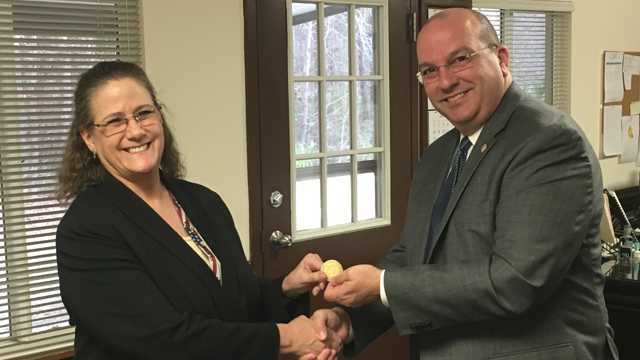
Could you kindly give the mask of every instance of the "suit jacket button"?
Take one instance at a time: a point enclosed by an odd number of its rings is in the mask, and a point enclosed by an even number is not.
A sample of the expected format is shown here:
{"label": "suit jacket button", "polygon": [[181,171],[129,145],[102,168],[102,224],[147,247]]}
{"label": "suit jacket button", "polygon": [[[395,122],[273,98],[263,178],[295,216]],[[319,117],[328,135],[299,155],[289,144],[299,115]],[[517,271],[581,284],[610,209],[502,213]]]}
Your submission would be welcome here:
{"label": "suit jacket button", "polygon": [[432,330],[433,328],[433,327],[432,323],[426,323],[425,326],[426,330]]}
{"label": "suit jacket button", "polygon": [[411,330],[414,332],[419,332],[420,330],[420,324],[414,324],[416,323],[412,324],[411,325]]}

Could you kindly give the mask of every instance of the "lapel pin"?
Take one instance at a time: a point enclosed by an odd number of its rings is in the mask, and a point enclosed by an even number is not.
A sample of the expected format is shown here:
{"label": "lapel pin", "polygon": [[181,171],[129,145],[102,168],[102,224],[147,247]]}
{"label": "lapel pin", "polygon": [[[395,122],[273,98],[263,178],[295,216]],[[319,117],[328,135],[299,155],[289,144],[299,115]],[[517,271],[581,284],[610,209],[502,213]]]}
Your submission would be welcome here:
{"label": "lapel pin", "polygon": [[487,144],[485,143],[481,148],[481,152],[485,152],[487,148]]}

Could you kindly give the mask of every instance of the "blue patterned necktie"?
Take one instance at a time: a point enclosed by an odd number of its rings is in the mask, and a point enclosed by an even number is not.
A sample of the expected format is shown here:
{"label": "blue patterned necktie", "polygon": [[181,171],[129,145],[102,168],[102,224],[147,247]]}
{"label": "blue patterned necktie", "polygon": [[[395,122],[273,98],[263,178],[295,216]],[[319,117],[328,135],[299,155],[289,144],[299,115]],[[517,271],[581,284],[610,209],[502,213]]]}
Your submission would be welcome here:
{"label": "blue patterned necktie", "polygon": [[441,222],[450,198],[459,177],[465,164],[468,150],[472,144],[468,137],[464,137],[461,141],[459,146],[459,150],[454,158],[453,164],[449,174],[444,183],[432,210],[429,229],[427,245],[427,250],[425,254],[424,263],[428,263],[436,244],[436,240],[435,236],[440,228]]}

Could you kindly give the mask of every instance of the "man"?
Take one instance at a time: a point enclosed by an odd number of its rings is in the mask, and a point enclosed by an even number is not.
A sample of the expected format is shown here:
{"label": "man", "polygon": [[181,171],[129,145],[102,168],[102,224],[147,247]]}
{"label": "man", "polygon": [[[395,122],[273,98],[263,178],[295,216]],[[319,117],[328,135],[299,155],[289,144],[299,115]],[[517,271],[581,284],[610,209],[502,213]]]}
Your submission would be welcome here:
{"label": "man", "polygon": [[509,51],[499,43],[494,29],[482,14],[465,9],[449,9],[435,15],[421,31],[416,45],[421,79],[431,103],[456,127],[429,146],[422,158],[413,179],[405,228],[400,240],[376,267],[365,265],[354,266],[332,280],[325,291],[325,298],[350,307],[319,311],[314,316],[316,323],[344,333],[351,326],[353,339],[344,346],[347,355],[356,353],[395,323],[401,335],[410,335],[411,359],[617,359],[602,292],[604,279],[600,269],[601,251],[599,228],[603,208],[602,179],[598,160],[584,133],[569,116],[526,95],[513,82],[508,67]]}

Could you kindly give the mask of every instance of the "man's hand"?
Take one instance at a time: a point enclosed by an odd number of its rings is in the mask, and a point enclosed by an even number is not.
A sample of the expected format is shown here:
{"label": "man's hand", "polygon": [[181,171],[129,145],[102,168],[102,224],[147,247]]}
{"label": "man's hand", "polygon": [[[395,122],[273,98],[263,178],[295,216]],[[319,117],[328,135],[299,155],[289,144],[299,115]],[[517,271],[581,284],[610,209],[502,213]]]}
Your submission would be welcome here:
{"label": "man's hand", "polygon": [[[316,332],[318,339],[326,343],[328,347],[321,351],[319,354],[309,353],[301,357],[300,360],[332,360],[336,359],[341,350],[342,344],[347,338],[349,334],[350,322],[348,314],[342,309],[337,307],[332,310],[328,309],[321,309],[316,311],[310,319]],[[336,349],[334,344],[339,344],[340,347]]]}
{"label": "man's hand", "polygon": [[300,316],[286,324],[277,324],[280,335],[280,354],[292,354],[303,360],[310,360],[314,359],[323,360],[331,360],[335,359],[337,352],[340,351],[342,341],[338,335],[331,331],[329,331],[323,340],[318,338],[313,322],[304,316]]}
{"label": "man's hand", "polygon": [[319,309],[310,317],[319,339],[323,340],[327,338],[331,332],[337,334],[341,342],[343,342],[348,338],[350,327],[350,320],[348,314],[341,308],[337,307],[333,309]]}
{"label": "man's hand", "polygon": [[293,297],[304,293],[311,290],[314,296],[324,289],[327,281],[327,276],[321,269],[323,262],[321,258],[316,254],[310,254],[312,253],[306,255],[294,270],[283,279],[282,289],[285,294]]}
{"label": "man's hand", "polygon": [[371,265],[357,265],[347,269],[342,273],[333,278],[328,284],[324,292],[324,296],[326,300],[344,305],[350,307],[358,307],[372,302],[380,298],[380,282],[381,270]]}

